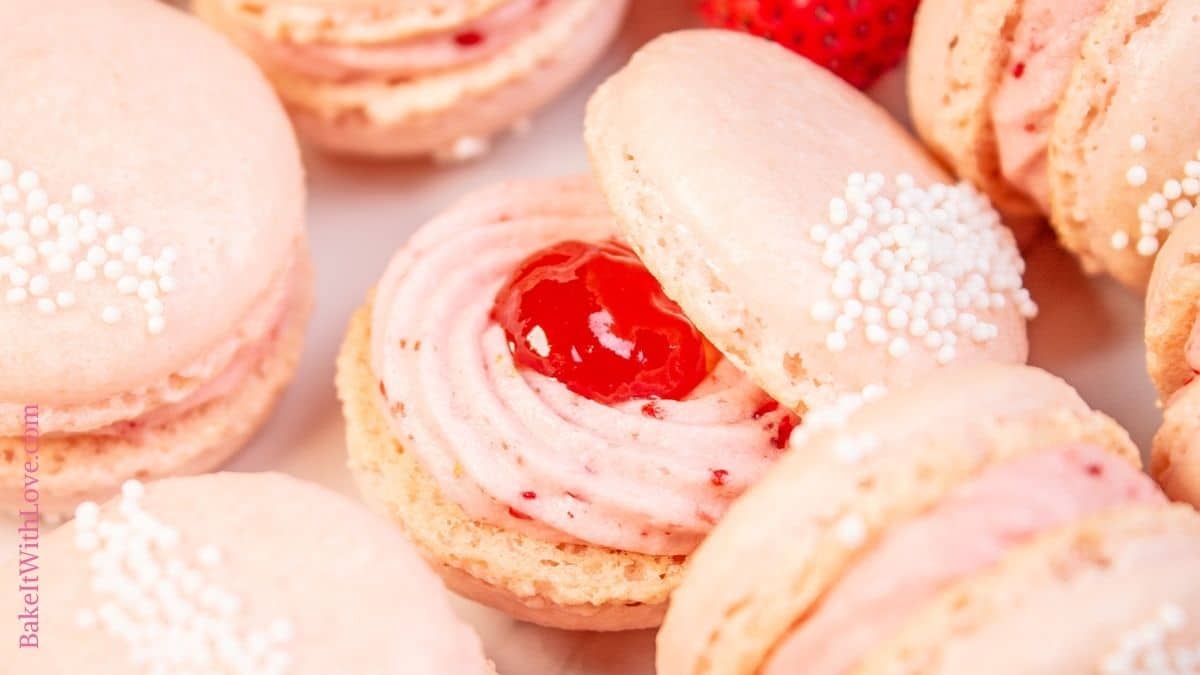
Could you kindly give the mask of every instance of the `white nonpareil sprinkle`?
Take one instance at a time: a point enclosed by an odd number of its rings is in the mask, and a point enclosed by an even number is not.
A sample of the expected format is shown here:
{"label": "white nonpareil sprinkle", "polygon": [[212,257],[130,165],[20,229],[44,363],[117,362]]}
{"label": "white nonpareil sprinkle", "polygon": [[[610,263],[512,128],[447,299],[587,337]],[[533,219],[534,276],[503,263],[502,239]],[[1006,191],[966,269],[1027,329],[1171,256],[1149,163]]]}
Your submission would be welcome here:
{"label": "white nonpareil sprinkle", "polygon": [[[66,202],[55,202],[38,174],[30,170],[21,170],[9,161],[0,158],[0,293],[9,304],[21,304],[32,300],[40,313],[48,315],[77,305],[75,292],[63,286],[71,284],[109,283],[126,295],[136,293],[144,301],[175,289],[176,283],[170,272],[177,255],[172,247],[164,247],[157,257],[145,254],[141,247],[146,234],[136,226],[118,227],[112,214],[96,211],[92,205],[97,198],[91,187],[81,184],[71,187]],[[105,306],[91,309],[106,324],[117,324],[124,314],[117,306]],[[146,316],[146,329],[151,334],[163,333],[165,322],[159,311],[158,316]]]}
{"label": "white nonpareil sprinkle", "polygon": [[855,332],[859,332],[868,344],[881,346],[894,359],[902,359],[915,349],[924,349],[945,366],[956,358],[960,341],[989,342],[999,336],[999,327],[987,320],[988,312],[1013,306],[1027,319],[1036,315],[1037,308],[1021,281],[1025,266],[1009,232],[1001,226],[999,216],[984,196],[966,183],[917,187],[912,176],[898,175],[890,185],[881,173],[850,175],[843,196],[830,200],[827,224],[818,224],[809,231],[812,239],[823,246],[821,262],[835,274],[827,297],[811,306],[812,318],[832,325],[824,344],[835,353],[847,348]]}
{"label": "white nonpareil sprinkle", "polygon": [[89,501],[79,506],[75,513],[76,546],[88,559],[97,606],[80,608],[74,620],[79,629],[104,631],[115,642],[123,643],[141,673],[253,673],[257,675],[284,675],[291,661],[290,643],[294,632],[291,621],[278,618],[263,629],[249,630],[241,616],[242,599],[213,580],[211,574],[221,563],[220,550],[206,545],[189,555],[179,532],[142,508],[143,486],[135,480],[124,483],[118,504],[106,513]]}
{"label": "white nonpareil sprinkle", "polygon": [[869,455],[878,447],[879,439],[872,433],[860,433],[858,434],[848,434],[837,438],[834,442],[834,453],[839,461],[846,464],[856,464]]}
{"label": "white nonpareil sprinkle", "polygon": [[868,533],[866,521],[858,514],[847,514],[838,519],[834,526],[835,535],[840,543],[850,548],[858,548],[865,542]]}
{"label": "white nonpareil sprinkle", "polygon": [[[1112,233],[1110,241],[1113,250],[1124,250],[1133,244],[1133,249],[1139,256],[1150,257],[1156,255],[1166,234],[1172,229],[1177,221],[1189,215],[1197,205],[1200,191],[1200,151],[1195,158],[1187,158],[1179,174],[1164,181],[1161,187],[1143,200],[1137,209],[1138,224],[1136,234],[1123,230]],[[1130,167],[1125,176],[1131,187],[1144,187],[1149,181],[1150,177],[1145,166],[1138,164]],[[1130,138],[1130,148],[1135,152],[1143,152],[1148,145],[1144,134],[1136,134]]]}
{"label": "white nonpareil sprinkle", "polygon": [[1100,672],[1104,675],[1200,675],[1200,645],[1169,647],[1168,643],[1171,636],[1180,632],[1186,627],[1189,618],[1181,607],[1173,603],[1167,603],[1162,606],[1154,616],[1130,628],[1119,641],[1115,648],[1104,656],[1100,664]]}
{"label": "white nonpareil sprinkle", "polygon": [[887,388],[882,385],[873,384],[865,387],[862,391],[842,394],[829,403],[814,406],[805,412],[800,425],[794,430],[789,442],[790,447],[794,449],[803,446],[814,433],[821,430],[833,429],[845,425],[850,416],[865,404],[883,397],[887,392]]}
{"label": "white nonpareil sprinkle", "polygon": [[465,136],[459,138],[449,146],[438,150],[433,155],[435,162],[443,164],[454,164],[466,162],[482,157],[491,150],[491,142],[488,138],[476,136]]}

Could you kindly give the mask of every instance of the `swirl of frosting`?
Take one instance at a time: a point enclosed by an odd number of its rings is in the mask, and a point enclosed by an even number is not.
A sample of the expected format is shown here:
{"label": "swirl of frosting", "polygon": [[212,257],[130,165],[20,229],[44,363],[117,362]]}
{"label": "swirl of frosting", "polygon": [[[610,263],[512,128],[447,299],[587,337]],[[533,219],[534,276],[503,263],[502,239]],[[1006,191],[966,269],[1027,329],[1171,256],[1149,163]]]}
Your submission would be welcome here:
{"label": "swirl of frosting", "polygon": [[605,405],[578,395],[555,380],[515,366],[503,330],[490,318],[495,295],[519,262],[538,249],[566,239],[597,241],[616,234],[606,205],[586,178],[514,182],[476,193],[419,231],[392,261],[378,289],[372,312],[372,363],[381,384],[381,403],[398,439],[419,459],[446,497],[461,506],[471,517],[549,541],[579,542],[649,554],[689,554],[737,496],[762,475],[779,453],[791,413],[775,409],[772,400],[726,361],[717,365],[703,383],[682,401],[644,400]]}

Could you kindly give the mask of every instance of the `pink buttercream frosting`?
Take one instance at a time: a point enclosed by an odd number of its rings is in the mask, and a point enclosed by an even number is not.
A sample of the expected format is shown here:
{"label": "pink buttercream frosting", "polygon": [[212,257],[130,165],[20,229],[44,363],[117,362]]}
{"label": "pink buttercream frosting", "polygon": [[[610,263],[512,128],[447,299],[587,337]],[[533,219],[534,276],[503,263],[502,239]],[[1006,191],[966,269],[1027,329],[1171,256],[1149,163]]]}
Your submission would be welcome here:
{"label": "pink buttercream frosting", "polygon": [[1118,457],[1089,445],[1036,453],[993,468],[952,492],[930,512],[892,529],[846,573],[813,614],[779,645],[762,675],[836,675],[850,671],[869,650],[892,635],[919,608],[952,583],[992,565],[1015,546],[1053,528],[1126,504],[1162,502],[1166,500],[1150,479]]}
{"label": "pink buttercream frosting", "polygon": [[381,381],[381,400],[398,440],[421,461],[446,496],[475,518],[549,541],[574,541],[651,554],[687,554],[722,515],[731,501],[762,475],[779,454],[774,438],[787,412],[768,409],[773,401],[726,361],[683,401],[636,400],[616,405],[601,404],[574,393],[555,380],[515,367],[502,329],[489,317],[496,293],[519,262],[538,249],[564,239],[601,240],[615,236],[610,215],[585,181],[519,183],[479,194],[422,229],[392,262],[375,296],[372,338],[372,368]]}
{"label": "pink buttercream frosting", "polygon": [[342,81],[368,77],[406,78],[458,67],[489,57],[512,45],[544,23],[554,12],[569,4],[569,0],[511,0],[476,20],[449,31],[404,39],[396,43],[343,44],[284,42],[269,40],[248,31],[253,47],[259,54],[288,71],[301,73],[314,78]]}
{"label": "pink buttercream frosting", "polygon": [[991,104],[991,111],[1004,177],[1034,200],[1047,213],[1050,207],[1049,184],[1046,171],[1048,142],[1059,101],[1067,85],[1083,41],[1095,18],[1104,7],[1104,0],[1072,0],[1064,3],[1051,0],[1030,0],[1024,4],[1013,36],[1009,57]]}

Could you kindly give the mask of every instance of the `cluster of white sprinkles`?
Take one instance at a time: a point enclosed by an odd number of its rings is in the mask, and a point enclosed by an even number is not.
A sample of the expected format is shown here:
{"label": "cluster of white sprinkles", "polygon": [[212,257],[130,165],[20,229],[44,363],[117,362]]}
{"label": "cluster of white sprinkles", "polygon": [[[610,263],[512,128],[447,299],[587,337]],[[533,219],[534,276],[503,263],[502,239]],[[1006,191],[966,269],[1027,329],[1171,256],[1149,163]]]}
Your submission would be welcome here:
{"label": "cluster of white sprinkles", "polygon": [[888,393],[886,386],[879,384],[870,384],[859,391],[840,394],[831,402],[811,407],[804,413],[802,424],[795,429],[790,437],[789,444],[793,450],[804,446],[816,431],[839,428],[844,427],[851,415],[865,404],[883,397]]}
{"label": "cluster of white sprinkles", "polygon": [[242,599],[211,581],[206,573],[223,563],[220,549],[207,545],[187,554],[179,531],[155,518],[140,505],[145,486],[134,480],[124,484],[118,507],[110,517],[102,517],[101,509],[93,502],[82,503],[75,512],[76,549],[90,555],[91,585],[100,606],[79,610],[76,620],[81,629],[99,629],[128,646],[131,660],[147,675],[194,673],[233,675],[283,675],[293,661],[288,646],[293,636],[293,626],[287,619],[277,619],[263,630],[247,631],[241,625]]}
{"label": "cluster of white sprinkles", "polygon": [[1101,673],[1106,675],[1200,675],[1200,645],[1188,647],[1167,647],[1171,635],[1179,633],[1187,624],[1188,618],[1184,610],[1174,603],[1165,603],[1155,615],[1130,629],[1120,640],[1116,647],[1101,662]]}
{"label": "cluster of white sprinkles", "polygon": [[830,200],[827,222],[810,228],[810,239],[823,246],[821,263],[835,273],[827,296],[811,307],[813,319],[833,325],[824,342],[830,351],[843,352],[855,332],[860,330],[869,344],[883,346],[893,358],[903,358],[916,346],[929,350],[942,365],[955,360],[960,341],[990,342],[1000,334],[997,326],[986,319],[986,313],[1012,305],[1027,319],[1036,315],[1037,309],[1023,283],[1024,263],[1011,237],[987,198],[967,183],[918,187],[912,175],[900,174],[890,183],[880,172],[850,174],[843,195]]}
{"label": "cluster of white sprinkles", "polygon": [[[171,273],[177,254],[171,246],[165,247],[154,256],[144,250],[145,233],[136,226],[121,226],[113,215],[94,209],[95,194],[88,185],[75,185],[65,202],[52,201],[38,174],[30,170],[19,170],[9,161],[0,158],[0,295],[5,303],[16,305],[32,302],[39,312],[49,315],[74,307],[77,301],[71,279],[80,284],[110,283],[123,295],[135,296],[145,312],[147,332],[161,334],[165,328],[163,297],[176,289],[176,282]],[[105,324],[116,324],[123,319],[122,308],[111,304],[97,309],[97,315]]]}
{"label": "cluster of white sprinkles", "polygon": [[[1154,192],[1138,206],[1138,236],[1134,249],[1141,256],[1150,257],[1156,254],[1160,246],[1160,234],[1168,232],[1176,222],[1190,214],[1200,201],[1200,150],[1186,160],[1180,175],[1165,180],[1160,189]],[[1126,173],[1126,181],[1131,187],[1140,188],[1146,185],[1151,177],[1145,166],[1139,163],[1131,166]],[[1114,250],[1125,250],[1132,242],[1130,233],[1120,229],[1111,235],[1110,244]],[[1144,134],[1134,134],[1129,140],[1129,148],[1136,154],[1146,151],[1149,142]]]}

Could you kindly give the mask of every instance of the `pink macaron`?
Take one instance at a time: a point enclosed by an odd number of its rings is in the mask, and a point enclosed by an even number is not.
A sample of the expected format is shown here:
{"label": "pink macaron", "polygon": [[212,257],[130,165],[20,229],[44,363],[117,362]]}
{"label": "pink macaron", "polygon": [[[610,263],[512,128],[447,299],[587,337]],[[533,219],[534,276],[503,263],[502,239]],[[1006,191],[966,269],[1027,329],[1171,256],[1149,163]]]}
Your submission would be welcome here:
{"label": "pink macaron", "polygon": [[219,474],[168,479],[150,484],[128,481],[120,496],[102,505],[87,501],[77,508],[74,521],[38,538],[21,540],[21,564],[36,567],[20,592],[4,593],[0,606],[22,635],[37,648],[6,649],[0,657],[0,672],[33,675],[149,675],[195,673],[252,673],[256,675],[326,675],[349,672],[373,675],[495,675],[475,632],[454,614],[441,583],[396,531],[357,504],[322,487],[278,474]]}
{"label": "pink macaron", "polygon": [[603,54],[619,27],[629,0],[269,0],[196,0],[192,5],[199,15],[232,37],[258,61],[275,84],[303,136],[320,147],[340,153],[376,157],[434,156],[449,160],[466,160],[485,152],[492,137],[521,122],[573,83]]}
{"label": "pink macaron", "polygon": [[694,556],[658,637],[657,672],[663,675],[708,675],[1006,673],[1013,674],[1193,672],[1200,593],[1194,570],[1200,555],[1200,518],[1189,506],[1173,505],[1139,468],[1138,452],[1125,431],[1105,415],[1090,409],[1069,385],[1043,371],[1023,366],[983,364],[936,373],[908,390],[879,399],[801,442],[734,506]]}
{"label": "pink macaron", "polygon": [[281,106],[251,62],[196,20],[163,4],[141,0],[108,0],[82,5],[66,0],[17,0],[0,5],[0,61],[21,65],[0,71],[0,90],[10,93],[0,105],[0,328],[5,350],[0,362],[0,500],[8,507],[25,506],[24,488],[35,480],[42,511],[69,511],[79,500],[105,498],[125,480],[211,470],[235,452],[264,421],[295,369],[311,301],[311,273],[303,226],[305,190],[297,145]]}

